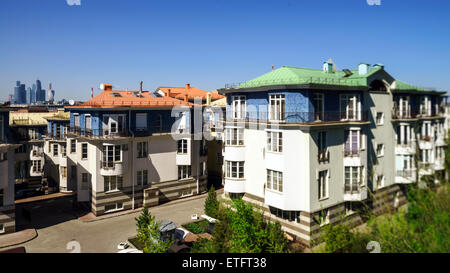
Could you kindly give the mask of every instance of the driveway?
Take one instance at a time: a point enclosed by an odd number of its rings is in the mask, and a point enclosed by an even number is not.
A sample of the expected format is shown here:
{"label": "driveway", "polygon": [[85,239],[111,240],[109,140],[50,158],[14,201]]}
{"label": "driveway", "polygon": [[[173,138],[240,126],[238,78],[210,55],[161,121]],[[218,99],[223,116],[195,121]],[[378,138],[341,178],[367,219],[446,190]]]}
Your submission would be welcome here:
{"label": "driveway", "polygon": [[[19,246],[25,246],[27,252],[62,253],[70,253],[72,248],[67,249],[68,243],[74,240],[78,242],[82,253],[112,253],[117,252],[117,243],[124,241],[128,238],[136,235],[135,217],[139,216],[140,212],[136,212],[129,214],[119,216],[91,222],[84,222],[78,219],[70,219],[74,217],[66,217],[69,211],[57,211],[49,216],[68,220],[58,222],[52,225],[43,225],[37,228],[38,237]],[[206,197],[202,196],[197,199],[193,199],[174,203],[170,203],[148,209],[157,220],[169,219],[180,225],[189,222],[191,214],[203,214],[204,201]],[[53,214],[58,213],[62,215]]]}

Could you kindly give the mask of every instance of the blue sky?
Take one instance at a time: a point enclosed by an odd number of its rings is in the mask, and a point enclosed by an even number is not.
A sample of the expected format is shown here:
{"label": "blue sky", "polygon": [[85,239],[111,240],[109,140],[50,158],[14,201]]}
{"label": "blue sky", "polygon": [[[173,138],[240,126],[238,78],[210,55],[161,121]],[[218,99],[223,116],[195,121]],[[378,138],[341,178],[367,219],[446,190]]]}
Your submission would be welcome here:
{"label": "blue sky", "polygon": [[69,6],[65,0],[2,0],[0,11],[0,100],[4,100],[12,91],[17,79],[29,86],[39,77],[45,87],[52,81],[57,100],[63,98],[84,100],[89,98],[91,86],[97,94],[100,83],[111,83],[119,89],[138,89],[140,80],[144,80],[144,89],[153,90],[159,86],[182,86],[186,83],[207,90],[222,88],[225,84],[249,80],[271,70],[271,66],[279,67],[285,65],[313,68],[321,68],[322,62],[332,57],[339,69],[356,67],[359,62],[383,63],[387,71],[396,78],[419,86],[450,90],[450,20],[448,16],[450,1],[400,0],[381,0],[381,6],[369,6],[366,0],[292,0],[288,1],[244,0],[201,0],[167,1],[133,0],[81,0],[81,6]]}

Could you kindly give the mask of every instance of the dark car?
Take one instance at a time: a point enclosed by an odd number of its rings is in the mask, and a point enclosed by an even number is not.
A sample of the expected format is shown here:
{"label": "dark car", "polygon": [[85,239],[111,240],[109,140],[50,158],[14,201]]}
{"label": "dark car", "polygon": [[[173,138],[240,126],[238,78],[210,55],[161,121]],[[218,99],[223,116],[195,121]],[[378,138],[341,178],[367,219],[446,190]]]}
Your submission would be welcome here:
{"label": "dark car", "polygon": [[18,199],[30,197],[35,196],[39,194],[36,190],[37,189],[21,189],[23,190],[18,190],[15,194],[16,199]]}

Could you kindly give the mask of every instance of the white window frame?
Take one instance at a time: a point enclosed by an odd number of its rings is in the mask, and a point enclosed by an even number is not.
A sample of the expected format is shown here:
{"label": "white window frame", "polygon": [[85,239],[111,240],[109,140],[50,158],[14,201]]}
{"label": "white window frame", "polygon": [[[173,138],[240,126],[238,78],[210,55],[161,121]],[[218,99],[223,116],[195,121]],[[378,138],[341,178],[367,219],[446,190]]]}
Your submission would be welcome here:
{"label": "white window frame", "polygon": [[[350,128],[347,130],[344,131],[348,131],[349,138],[348,136],[348,138],[350,142],[349,144],[350,152],[350,156],[353,155],[353,147],[352,143],[353,135],[355,132],[357,134],[357,138],[356,153],[355,155],[359,155],[359,152],[365,148],[364,141],[364,134],[362,134],[360,128]],[[344,142],[344,152],[345,150],[345,145],[347,141],[347,139],[345,139]]]}
{"label": "white window frame", "polygon": [[70,147],[70,152],[71,154],[76,153],[76,139],[70,139],[70,145],[71,149]]}
{"label": "white window frame", "polygon": [[[384,125],[384,116],[385,118],[384,112],[376,112],[376,125]],[[378,119],[378,116],[380,113],[381,115],[380,119]]]}
{"label": "white window frame", "polygon": [[225,160],[225,166],[224,164],[225,172],[225,177],[229,179],[245,179],[245,172],[244,165],[245,167],[244,161],[231,161]]}
{"label": "white window frame", "polygon": [[124,206],[123,208],[123,202],[117,202],[115,203],[114,203],[115,208],[111,209],[107,209],[108,206],[112,206],[113,204],[109,204],[105,205],[105,211],[103,212],[107,213],[123,210]]}
{"label": "white window frame", "polygon": [[103,176],[104,180],[104,192],[107,193],[120,191],[123,187],[123,176],[117,175],[115,176]]}
{"label": "white window frame", "polygon": [[[314,120],[319,121],[324,120],[324,94],[322,93],[313,93],[313,97],[314,115]],[[318,109],[316,109],[316,106],[318,106]]]}
{"label": "white window frame", "polygon": [[230,128],[225,128],[224,137],[225,135],[225,145],[228,146],[243,146],[244,144],[244,128],[242,127],[228,127]]}
{"label": "white window frame", "polygon": [[[342,118],[342,113],[345,113],[345,117],[341,119],[344,120],[360,120],[361,105],[360,96],[359,94],[341,94],[340,97],[340,108],[341,116]],[[353,107],[352,110],[349,106],[351,101],[353,103]],[[346,109],[342,109],[344,104]],[[350,115],[353,114],[353,116]]]}
{"label": "white window frame", "polygon": [[[177,154],[188,154],[188,139],[181,139],[177,141]],[[180,145],[181,147],[181,152],[180,149]],[[180,144],[181,142],[181,146]]]}
{"label": "white window frame", "polygon": [[[379,157],[383,157],[385,153],[385,145],[382,143],[376,143],[376,156]],[[379,150],[379,146],[381,146],[381,150]]]}
{"label": "white window frame", "polygon": [[283,151],[283,133],[280,131],[278,131],[266,130],[266,148],[268,152],[282,153]]}
{"label": "white window frame", "polygon": [[33,172],[38,173],[42,172],[42,164],[41,160],[34,160],[30,161],[32,162],[32,168]]}
{"label": "white window frame", "polygon": [[[86,143],[82,143],[81,146],[81,151],[82,151],[81,155],[81,159],[83,160],[87,160],[88,158],[88,144]],[[86,153],[84,153],[84,147],[86,147]],[[86,154],[86,156],[83,155]]]}
{"label": "white window frame", "polygon": [[329,170],[323,170],[317,172],[318,190],[318,197],[319,201],[324,200],[329,198]]}
{"label": "white window frame", "polygon": [[53,146],[53,154],[51,154],[55,157],[58,156],[59,152],[59,146],[60,145],[56,144],[51,145]]}
{"label": "white window frame", "polygon": [[137,158],[146,158],[148,155],[148,142],[146,141],[142,142],[137,142],[136,146],[137,148]]}
{"label": "white window frame", "polygon": [[269,121],[276,122],[281,122],[285,121],[286,107],[285,98],[285,94],[270,94],[269,97],[269,105],[268,103],[269,111]]}
{"label": "white window frame", "polygon": [[[362,185],[364,177],[363,176],[364,167],[362,166],[345,166],[344,169],[344,187],[348,184],[350,188],[349,192],[359,191],[360,185]],[[347,179],[346,174],[347,174],[346,169],[348,168],[349,170],[349,175],[348,179],[349,183],[346,183]],[[357,175],[356,180],[353,176],[355,167],[357,170]],[[356,190],[353,188],[356,187]],[[345,187],[344,190],[345,192]]]}
{"label": "white window frame", "polygon": [[232,118],[235,119],[245,119],[246,117],[246,96],[242,95],[236,95],[231,97],[231,102]]}
{"label": "white window frame", "polygon": [[267,177],[266,184],[266,188],[270,190],[282,193],[283,191],[283,172],[281,172],[269,169],[265,169],[267,170]]}
{"label": "white window frame", "polygon": [[178,180],[188,179],[192,177],[191,169],[191,165],[178,165]]}
{"label": "white window frame", "polygon": [[144,186],[148,185],[148,170],[138,170],[137,173],[136,177],[137,181],[137,185],[140,186]]}

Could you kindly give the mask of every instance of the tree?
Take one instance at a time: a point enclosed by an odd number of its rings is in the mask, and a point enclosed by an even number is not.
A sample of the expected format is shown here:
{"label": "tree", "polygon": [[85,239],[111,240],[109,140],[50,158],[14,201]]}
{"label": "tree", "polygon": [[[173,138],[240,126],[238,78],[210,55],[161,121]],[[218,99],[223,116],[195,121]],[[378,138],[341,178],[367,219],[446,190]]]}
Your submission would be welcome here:
{"label": "tree", "polygon": [[208,192],[208,195],[205,201],[204,210],[206,215],[211,216],[209,217],[217,218],[218,214],[219,206],[219,201],[218,201],[214,186],[211,186]]}
{"label": "tree", "polygon": [[137,238],[139,242],[143,245],[143,249],[142,249],[144,253],[164,253],[168,251],[170,247],[173,243],[173,239],[167,240],[162,240],[159,232],[160,223],[155,220],[155,217],[150,214],[147,207],[145,206],[141,214],[138,218],[135,218],[137,227]]}

